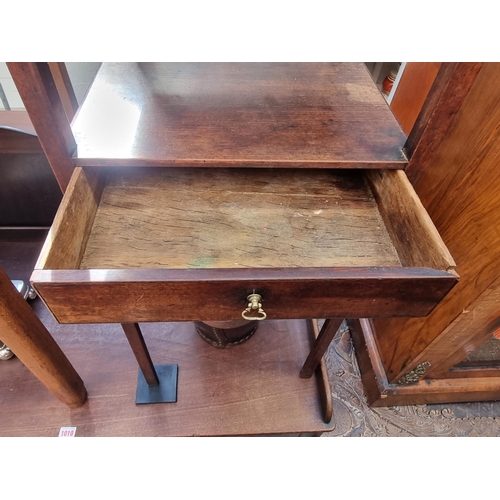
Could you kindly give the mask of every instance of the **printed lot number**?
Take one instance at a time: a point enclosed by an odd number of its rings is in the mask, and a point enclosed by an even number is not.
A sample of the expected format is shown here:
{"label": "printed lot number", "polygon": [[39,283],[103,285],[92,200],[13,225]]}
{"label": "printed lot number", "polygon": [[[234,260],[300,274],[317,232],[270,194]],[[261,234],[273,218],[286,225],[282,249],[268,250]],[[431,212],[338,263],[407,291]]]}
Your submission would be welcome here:
{"label": "printed lot number", "polygon": [[58,437],[74,437],[76,434],[76,427],[61,427],[59,433]]}

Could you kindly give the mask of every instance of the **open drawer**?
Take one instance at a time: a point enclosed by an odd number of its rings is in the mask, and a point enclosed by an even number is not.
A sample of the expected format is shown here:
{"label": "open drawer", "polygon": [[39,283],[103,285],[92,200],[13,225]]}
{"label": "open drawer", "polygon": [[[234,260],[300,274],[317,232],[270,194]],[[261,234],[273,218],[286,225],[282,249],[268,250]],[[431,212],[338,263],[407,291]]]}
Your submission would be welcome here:
{"label": "open drawer", "polygon": [[402,170],[229,169],[191,168],[76,167],[32,277],[32,284],[59,322],[75,323],[171,321],[212,321],[240,319],[249,295],[254,292],[262,295],[262,304],[268,319],[299,318],[426,316],[458,281],[453,260]]}

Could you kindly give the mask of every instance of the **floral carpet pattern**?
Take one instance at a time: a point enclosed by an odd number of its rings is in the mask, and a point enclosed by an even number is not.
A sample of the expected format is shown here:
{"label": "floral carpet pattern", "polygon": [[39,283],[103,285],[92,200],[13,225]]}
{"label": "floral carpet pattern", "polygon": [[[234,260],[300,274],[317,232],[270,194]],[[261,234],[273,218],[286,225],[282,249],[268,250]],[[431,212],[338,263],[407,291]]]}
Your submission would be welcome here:
{"label": "floral carpet pattern", "polygon": [[422,437],[439,436],[457,437],[462,436],[500,436],[500,402],[482,403],[465,403],[430,405],[400,406],[384,408],[370,408],[366,401],[349,329],[343,325],[337,333],[327,353],[326,359],[333,396],[336,427],[333,432],[324,434],[325,437],[345,436],[364,436],[405,437],[418,436]]}

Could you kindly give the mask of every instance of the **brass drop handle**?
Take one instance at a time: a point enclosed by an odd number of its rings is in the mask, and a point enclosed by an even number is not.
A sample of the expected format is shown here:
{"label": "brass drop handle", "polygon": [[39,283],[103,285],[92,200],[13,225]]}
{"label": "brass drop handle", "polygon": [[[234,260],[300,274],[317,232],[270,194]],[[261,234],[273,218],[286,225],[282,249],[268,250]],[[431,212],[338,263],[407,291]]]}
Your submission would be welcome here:
{"label": "brass drop handle", "polygon": [[[267,315],[262,308],[261,302],[262,298],[259,294],[253,293],[247,297],[248,302],[248,306],[242,313],[242,317],[246,320],[252,321],[255,320],[264,320],[267,316]],[[258,316],[247,316],[247,313],[252,313],[253,311],[257,311]]]}

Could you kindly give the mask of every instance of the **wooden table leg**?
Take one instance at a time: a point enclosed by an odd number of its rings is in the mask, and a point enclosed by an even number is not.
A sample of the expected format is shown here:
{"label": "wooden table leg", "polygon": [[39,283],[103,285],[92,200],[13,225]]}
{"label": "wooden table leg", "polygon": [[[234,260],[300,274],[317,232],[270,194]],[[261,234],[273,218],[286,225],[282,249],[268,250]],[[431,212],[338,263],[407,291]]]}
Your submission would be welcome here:
{"label": "wooden table leg", "polygon": [[146,381],[149,387],[159,386],[159,380],[141,331],[139,325],[136,323],[121,323],[122,327],[135,356]]}
{"label": "wooden table leg", "polygon": [[[329,423],[333,417],[333,401],[331,388],[327,368],[326,362],[323,357],[320,361],[315,373],[317,378],[317,382],[321,404],[323,412],[323,419],[325,423]],[[308,331],[312,341],[315,342],[319,335],[320,331],[317,319],[307,319],[306,322]]]}
{"label": "wooden table leg", "polygon": [[138,323],[122,323],[122,327],[137,360],[139,367],[138,381],[136,395],[136,404],[169,403],[175,403],[177,400],[178,364],[153,365],[151,358]]}
{"label": "wooden table leg", "polygon": [[304,364],[300,373],[300,378],[310,378],[314,373],[338,329],[343,321],[343,318],[332,318],[330,319],[326,319],[320,332]]}
{"label": "wooden table leg", "polygon": [[9,278],[1,268],[0,271],[0,335],[2,340],[43,385],[62,402],[72,408],[80,407],[85,403],[87,394],[82,380],[56,342],[28,304],[14,286]]}

